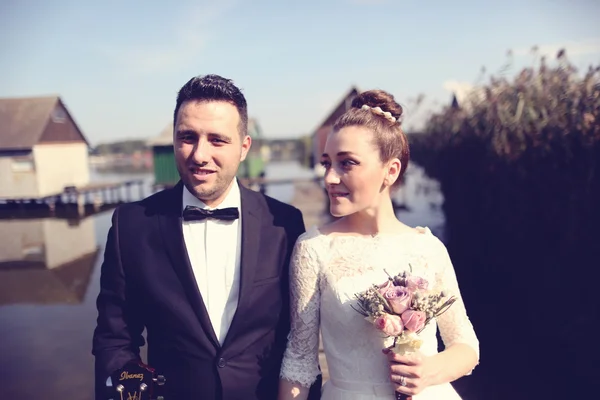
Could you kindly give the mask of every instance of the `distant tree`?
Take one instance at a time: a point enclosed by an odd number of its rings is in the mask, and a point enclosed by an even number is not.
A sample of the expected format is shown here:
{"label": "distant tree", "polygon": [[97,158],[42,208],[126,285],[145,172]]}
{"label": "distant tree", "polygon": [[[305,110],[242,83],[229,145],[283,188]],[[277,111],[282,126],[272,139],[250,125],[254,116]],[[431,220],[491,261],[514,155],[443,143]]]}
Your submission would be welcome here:
{"label": "distant tree", "polygon": [[143,151],[149,149],[145,141],[145,140],[124,140],[120,141],[112,142],[100,144],[95,147],[93,154],[103,155],[108,154],[132,154],[137,151]]}

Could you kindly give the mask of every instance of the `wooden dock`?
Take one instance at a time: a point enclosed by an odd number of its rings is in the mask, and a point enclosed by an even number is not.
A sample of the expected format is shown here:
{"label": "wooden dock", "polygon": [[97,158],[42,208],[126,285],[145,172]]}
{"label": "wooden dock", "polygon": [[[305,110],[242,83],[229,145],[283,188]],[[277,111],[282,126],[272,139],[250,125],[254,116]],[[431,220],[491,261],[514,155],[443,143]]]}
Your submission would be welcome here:
{"label": "wooden dock", "polygon": [[[123,203],[143,198],[144,194],[143,185],[143,180],[131,180],[122,182],[104,183],[95,183],[78,187],[71,186],[66,188],[61,192],[39,197],[0,197],[0,218],[17,218],[63,217],[70,218],[91,215],[116,206]],[[134,191],[134,186],[138,186],[137,195]]]}
{"label": "wooden dock", "polygon": [[330,216],[328,208],[328,200],[324,189],[317,181],[311,180],[296,180],[294,183],[294,196],[291,201],[291,204],[296,207],[302,212],[307,229],[315,225],[319,226],[325,223],[329,220]]}

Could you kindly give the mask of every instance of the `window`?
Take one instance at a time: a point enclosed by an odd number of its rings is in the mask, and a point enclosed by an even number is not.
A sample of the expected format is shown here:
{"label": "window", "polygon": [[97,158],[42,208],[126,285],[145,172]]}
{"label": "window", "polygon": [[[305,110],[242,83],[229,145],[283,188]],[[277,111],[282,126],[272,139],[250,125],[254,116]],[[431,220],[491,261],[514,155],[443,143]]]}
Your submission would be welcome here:
{"label": "window", "polygon": [[30,246],[24,245],[22,251],[23,259],[29,261],[44,261],[44,257],[45,253],[44,244],[40,245],[28,245]]}
{"label": "window", "polygon": [[13,172],[29,172],[34,171],[34,163],[32,159],[28,158],[13,158],[12,160],[11,167]]}
{"label": "window", "polygon": [[60,107],[56,107],[52,113],[52,118],[53,122],[58,123],[64,123],[66,120],[66,114],[64,110]]}

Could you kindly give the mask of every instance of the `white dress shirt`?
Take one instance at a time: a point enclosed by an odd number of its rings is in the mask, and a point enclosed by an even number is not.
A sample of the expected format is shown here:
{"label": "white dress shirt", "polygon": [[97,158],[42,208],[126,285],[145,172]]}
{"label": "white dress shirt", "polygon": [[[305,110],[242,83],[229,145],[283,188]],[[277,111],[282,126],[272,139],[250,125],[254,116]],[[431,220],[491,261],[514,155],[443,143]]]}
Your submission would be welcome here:
{"label": "white dress shirt", "polygon": [[[197,285],[201,294],[217,338],[222,346],[237,307],[239,295],[241,243],[241,203],[240,190],[235,179],[233,185],[225,200],[215,208],[237,207],[240,212],[240,218],[232,221],[226,221],[209,218],[199,221],[183,221],[182,225],[184,240]],[[184,185],[182,200],[182,209],[189,205],[213,210],[189,192]]]}

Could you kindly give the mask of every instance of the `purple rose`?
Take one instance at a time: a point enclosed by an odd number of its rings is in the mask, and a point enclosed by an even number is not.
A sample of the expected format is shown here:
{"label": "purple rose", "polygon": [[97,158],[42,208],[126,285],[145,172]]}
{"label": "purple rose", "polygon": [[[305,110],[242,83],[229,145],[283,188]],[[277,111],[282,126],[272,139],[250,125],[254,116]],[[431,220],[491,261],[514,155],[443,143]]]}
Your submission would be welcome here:
{"label": "purple rose", "polygon": [[378,285],[378,290],[377,290],[383,297],[387,291],[388,290],[393,287],[393,283],[391,280],[387,280],[386,282],[380,285]]}
{"label": "purple rose", "polygon": [[398,286],[392,286],[385,291],[382,295],[388,302],[393,311],[398,314],[402,314],[406,310],[408,309],[411,303],[412,297],[411,291],[404,287]]}
{"label": "purple rose", "polygon": [[411,276],[406,279],[406,287],[411,290],[413,291],[418,290],[427,290],[428,288],[428,281],[420,277],[415,276]]}
{"label": "purple rose", "polygon": [[423,328],[425,324],[426,316],[425,312],[419,311],[408,310],[402,313],[401,318],[405,328],[409,331],[413,332],[417,332]]}

